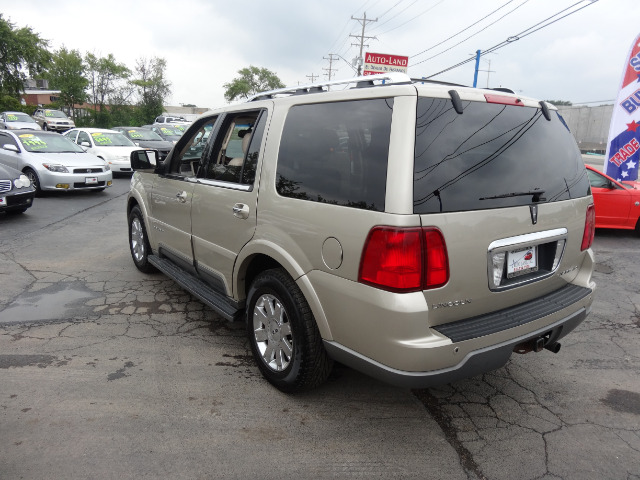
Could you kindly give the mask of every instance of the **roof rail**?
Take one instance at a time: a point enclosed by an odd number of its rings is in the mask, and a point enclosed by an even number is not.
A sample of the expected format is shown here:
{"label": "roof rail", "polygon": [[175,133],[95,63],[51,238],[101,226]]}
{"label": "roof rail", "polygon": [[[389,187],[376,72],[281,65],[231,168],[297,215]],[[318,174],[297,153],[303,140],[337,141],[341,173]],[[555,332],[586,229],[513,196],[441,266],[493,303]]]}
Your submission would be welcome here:
{"label": "roof rail", "polygon": [[412,83],[412,79],[407,74],[396,72],[389,73],[361,76],[348,79],[327,81],[272,90],[259,93],[248,98],[247,102],[273,98],[277,95],[289,94],[289,95],[321,92],[323,87],[328,87],[338,85],[343,85],[356,84],[359,88],[371,86],[375,86],[375,82],[380,82],[377,84],[397,84]]}

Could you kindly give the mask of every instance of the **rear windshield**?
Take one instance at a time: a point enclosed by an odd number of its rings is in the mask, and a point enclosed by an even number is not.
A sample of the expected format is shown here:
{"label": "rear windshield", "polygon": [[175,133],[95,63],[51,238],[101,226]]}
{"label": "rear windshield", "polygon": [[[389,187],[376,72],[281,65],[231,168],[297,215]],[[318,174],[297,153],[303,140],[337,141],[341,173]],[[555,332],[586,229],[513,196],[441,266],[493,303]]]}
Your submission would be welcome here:
{"label": "rear windshield", "polygon": [[551,111],[551,121],[546,120],[540,109],[479,102],[463,102],[463,114],[456,113],[449,99],[422,98],[418,99],[414,177],[414,212],[419,214],[501,208],[559,201],[590,195],[589,182],[581,156],[573,137],[556,111]]}
{"label": "rear windshield", "polygon": [[371,99],[363,100],[293,106],[290,110],[283,129],[277,169],[277,190],[280,195],[298,199],[370,210],[385,211],[385,191],[393,99]]}

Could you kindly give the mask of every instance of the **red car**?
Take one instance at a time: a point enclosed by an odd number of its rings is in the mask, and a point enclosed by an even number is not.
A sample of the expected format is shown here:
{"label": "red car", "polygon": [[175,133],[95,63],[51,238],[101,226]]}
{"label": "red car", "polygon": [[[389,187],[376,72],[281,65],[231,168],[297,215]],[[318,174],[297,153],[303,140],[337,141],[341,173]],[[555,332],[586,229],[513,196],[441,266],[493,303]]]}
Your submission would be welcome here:
{"label": "red car", "polygon": [[587,164],[587,171],[594,199],[596,219],[596,228],[610,228],[635,230],[640,236],[640,181],[619,182]]}

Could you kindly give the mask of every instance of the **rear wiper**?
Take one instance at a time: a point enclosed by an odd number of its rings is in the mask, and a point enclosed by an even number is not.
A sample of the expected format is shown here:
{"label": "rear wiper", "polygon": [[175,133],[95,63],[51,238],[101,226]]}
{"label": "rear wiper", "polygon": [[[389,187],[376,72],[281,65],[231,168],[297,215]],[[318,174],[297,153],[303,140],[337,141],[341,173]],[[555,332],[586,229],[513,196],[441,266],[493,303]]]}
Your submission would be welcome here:
{"label": "rear wiper", "polygon": [[533,195],[532,202],[539,202],[541,199],[541,195],[545,194],[545,190],[541,189],[535,189],[530,191],[518,192],[507,193],[499,195],[487,197],[482,197],[478,200],[485,200],[494,199],[507,198],[521,196],[526,196]]}

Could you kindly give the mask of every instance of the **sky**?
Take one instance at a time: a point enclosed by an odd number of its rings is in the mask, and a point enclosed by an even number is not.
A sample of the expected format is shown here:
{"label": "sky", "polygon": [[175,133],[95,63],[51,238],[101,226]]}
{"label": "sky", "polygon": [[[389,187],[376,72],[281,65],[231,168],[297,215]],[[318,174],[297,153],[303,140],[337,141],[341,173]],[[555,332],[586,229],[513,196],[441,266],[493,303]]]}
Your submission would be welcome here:
{"label": "sky", "polygon": [[[103,56],[110,54],[133,70],[137,59],[159,57],[167,61],[167,73],[172,92],[166,105],[191,104],[211,108],[225,105],[223,84],[232,81],[239,69],[252,65],[274,71],[287,86],[310,83],[312,76],[318,81],[327,79],[330,53],[337,60],[332,63],[332,78],[349,78],[355,75],[351,62],[359,53],[359,38],[364,22],[366,38],[364,51],[409,56],[408,74],[413,77],[430,77],[495,46],[506,45],[481,58],[478,76],[478,87],[508,87],[520,94],[540,99],[570,101],[576,104],[613,103],[620,83],[624,63],[633,41],[640,31],[640,0],[286,0],[246,0],[242,2],[223,2],[216,0],[111,0],[107,2],[88,2],[84,0],[0,0],[0,12],[18,28],[27,26],[49,42],[50,49],[67,48]],[[431,78],[467,85],[473,85],[475,60]]]}

